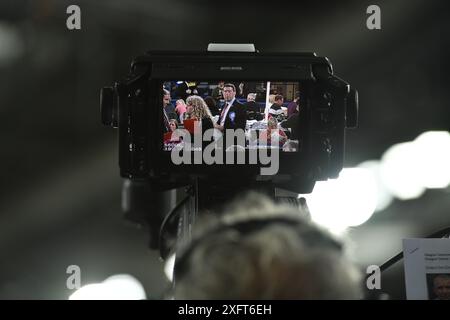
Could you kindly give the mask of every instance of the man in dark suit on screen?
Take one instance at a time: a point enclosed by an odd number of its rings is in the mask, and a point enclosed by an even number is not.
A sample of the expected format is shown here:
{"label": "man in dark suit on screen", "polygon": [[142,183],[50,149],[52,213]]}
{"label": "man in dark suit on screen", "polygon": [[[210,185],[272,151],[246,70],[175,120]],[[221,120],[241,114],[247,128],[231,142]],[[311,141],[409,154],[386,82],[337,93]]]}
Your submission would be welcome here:
{"label": "man in dark suit on screen", "polygon": [[225,102],[216,126],[223,134],[223,146],[226,150],[230,145],[239,145],[244,144],[242,147],[245,147],[245,140],[240,142],[236,137],[231,139],[226,139],[227,131],[232,130],[233,135],[237,133],[235,130],[242,129],[242,134],[244,134],[246,125],[247,118],[247,114],[245,106],[239,102],[236,98],[236,88],[232,83],[228,83],[224,85],[223,91],[223,95]]}
{"label": "man in dark suit on screen", "polygon": [[223,94],[225,102],[224,106],[222,110],[217,124],[217,128],[223,132],[227,129],[240,129],[245,130],[246,122],[247,118],[245,106],[236,100],[236,87],[232,84],[225,84],[223,90]]}

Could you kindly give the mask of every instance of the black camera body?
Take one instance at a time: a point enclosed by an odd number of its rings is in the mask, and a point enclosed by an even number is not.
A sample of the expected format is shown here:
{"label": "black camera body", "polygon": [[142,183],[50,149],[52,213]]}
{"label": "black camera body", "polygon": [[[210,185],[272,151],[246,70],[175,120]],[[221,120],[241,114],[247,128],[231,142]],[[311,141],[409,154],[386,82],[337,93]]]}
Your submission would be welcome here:
{"label": "black camera body", "polygon": [[[212,182],[216,185],[251,185],[266,184],[300,193],[308,193],[312,191],[315,181],[338,177],[343,166],[345,147],[345,133],[347,128],[354,128],[357,124],[358,101],[357,92],[347,83],[334,75],[330,61],[313,53],[209,52],[172,52],[154,51],[138,57],[133,60],[129,74],[122,80],[115,83],[113,87],[104,87],[101,92],[101,112],[103,124],[119,129],[119,157],[120,173],[122,177],[134,180],[145,180],[159,190],[167,190],[189,185],[194,178]],[[297,82],[301,84],[300,97],[299,124],[302,148],[297,152],[280,152],[279,157],[279,169],[277,173],[269,176],[260,174],[261,164],[183,164],[175,165],[171,160],[171,153],[163,150],[163,141],[164,129],[162,100],[163,96],[163,82],[180,79],[213,83],[222,80],[226,82],[237,81],[282,81]],[[245,150],[247,160],[250,150]]]}

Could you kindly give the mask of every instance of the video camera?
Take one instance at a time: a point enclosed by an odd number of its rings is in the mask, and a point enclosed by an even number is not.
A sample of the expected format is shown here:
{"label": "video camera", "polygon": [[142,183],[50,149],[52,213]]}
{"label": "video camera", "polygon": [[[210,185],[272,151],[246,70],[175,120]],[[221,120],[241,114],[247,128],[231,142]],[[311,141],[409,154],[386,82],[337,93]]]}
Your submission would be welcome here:
{"label": "video camera", "polygon": [[[104,125],[118,128],[120,173],[122,177],[148,185],[154,193],[194,185],[191,194],[196,199],[193,211],[229,200],[231,196],[251,188],[276,188],[299,193],[311,193],[316,181],[337,177],[343,166],[345,146],[345,132],[347,128],[355,128],[357,124],[358,102],[357,91],[344,81],[334,75],[330,61],[313,53],[270,53],[229,51],[181,52],[152,51],[133,59],[129,74],[122,80],[101,90],[101,117]],[[249,93],[258,95],[250,119],[246,111],[249,106],[245,95]],[[213,90],[221,94],[215,97],[214,106],[207,107],[205,102],[207,96],[213,96]],[[288,108],[299,92],[298,108]],[[279,122],[275,116],[283,113],[285,121]]]}
{"label": "video camera", "polygon": [[[150,52],[133,60],[130,72],[124,80],[115,83],[113,87],[103,88],[101,92],[101,111],[103,124],[117,128],[119,132],[119,162],[121,176],[132,179],[147,179],[153,184],[169,189],[186,184],[193,175],[208,177],[213,176],[219,180],[270,180],[275,184],[300,193],[307,193],[311,191],[315,181],[337,177],[343,165],[345,145],[345,128],[355,128],[357,121],[357,92],[347,83],[334,75],[331,64],[327,58],[319,57],[312,53],[186,52]],[[179,79],[206,83],[206,86],[217,85],[217,81],[248,83],[252,84],[269,82],[287,86],[291,85],[300,91],[300,107],[298,120],[300,144],[299,150],[295,152],[280,152],[279,171],[269,177],[262,177],[258,174],[261,164],[232,164],[228,163],[208,165],[204,163],[175,165],[171,160],[170,152],[164,151],[163,83],[180,80]]]}

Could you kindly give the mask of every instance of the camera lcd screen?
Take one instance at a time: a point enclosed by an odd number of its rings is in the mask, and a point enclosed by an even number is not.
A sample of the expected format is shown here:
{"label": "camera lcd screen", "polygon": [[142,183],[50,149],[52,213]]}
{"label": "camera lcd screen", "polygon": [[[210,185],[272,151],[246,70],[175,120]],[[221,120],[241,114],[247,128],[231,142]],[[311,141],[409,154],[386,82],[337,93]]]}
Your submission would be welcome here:
{"label": "camera lcd screen", "polygon": [[301,151],[301,140],[299,126],[300,107],[301,103],[300,96],[301,87],[299,82],[262,81],[197,81],[179,80],[162,82],[163,92],[162,98],[163,118],[163,151],[171,151],[175,148],[186,150],[204,149],[212,143],[214,149],[222,148],[226,151],[231,150],[273,149],[275,148],[283,152],[296,152]]}

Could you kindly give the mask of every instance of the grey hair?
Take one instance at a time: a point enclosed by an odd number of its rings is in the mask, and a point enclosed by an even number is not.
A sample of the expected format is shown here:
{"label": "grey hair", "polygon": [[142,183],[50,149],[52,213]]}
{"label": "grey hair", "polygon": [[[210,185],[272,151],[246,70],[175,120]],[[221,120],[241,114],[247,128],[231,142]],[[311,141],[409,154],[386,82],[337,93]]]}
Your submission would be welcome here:
{"label": "grey hair", "polygon": [[256,99],[256,93],[248,93],[247,98],[248,101],[255,101]]}
{"label": "grey hair", "polygon": [[[358,299],[362,297],[360,284],[361,274],[346,256],[344,251],[325,243],[334,241],[341,244],[329,234],[301,216],[299,211],[293,207],[276,204],[266,197],[252,192],[240,201],[232,203],[223,215],[210,217],[203,224],[194,236],[192,243],[197,243],[186,258],[186,270],[181,277],[176,279],[175,299]],[[232,226],[247,221],[265,221],[278,218],[292,220],[292,224],[269,222],[265,227],[249,233],[241,233]],[[222,232],[213,232],[223,225]]]}

